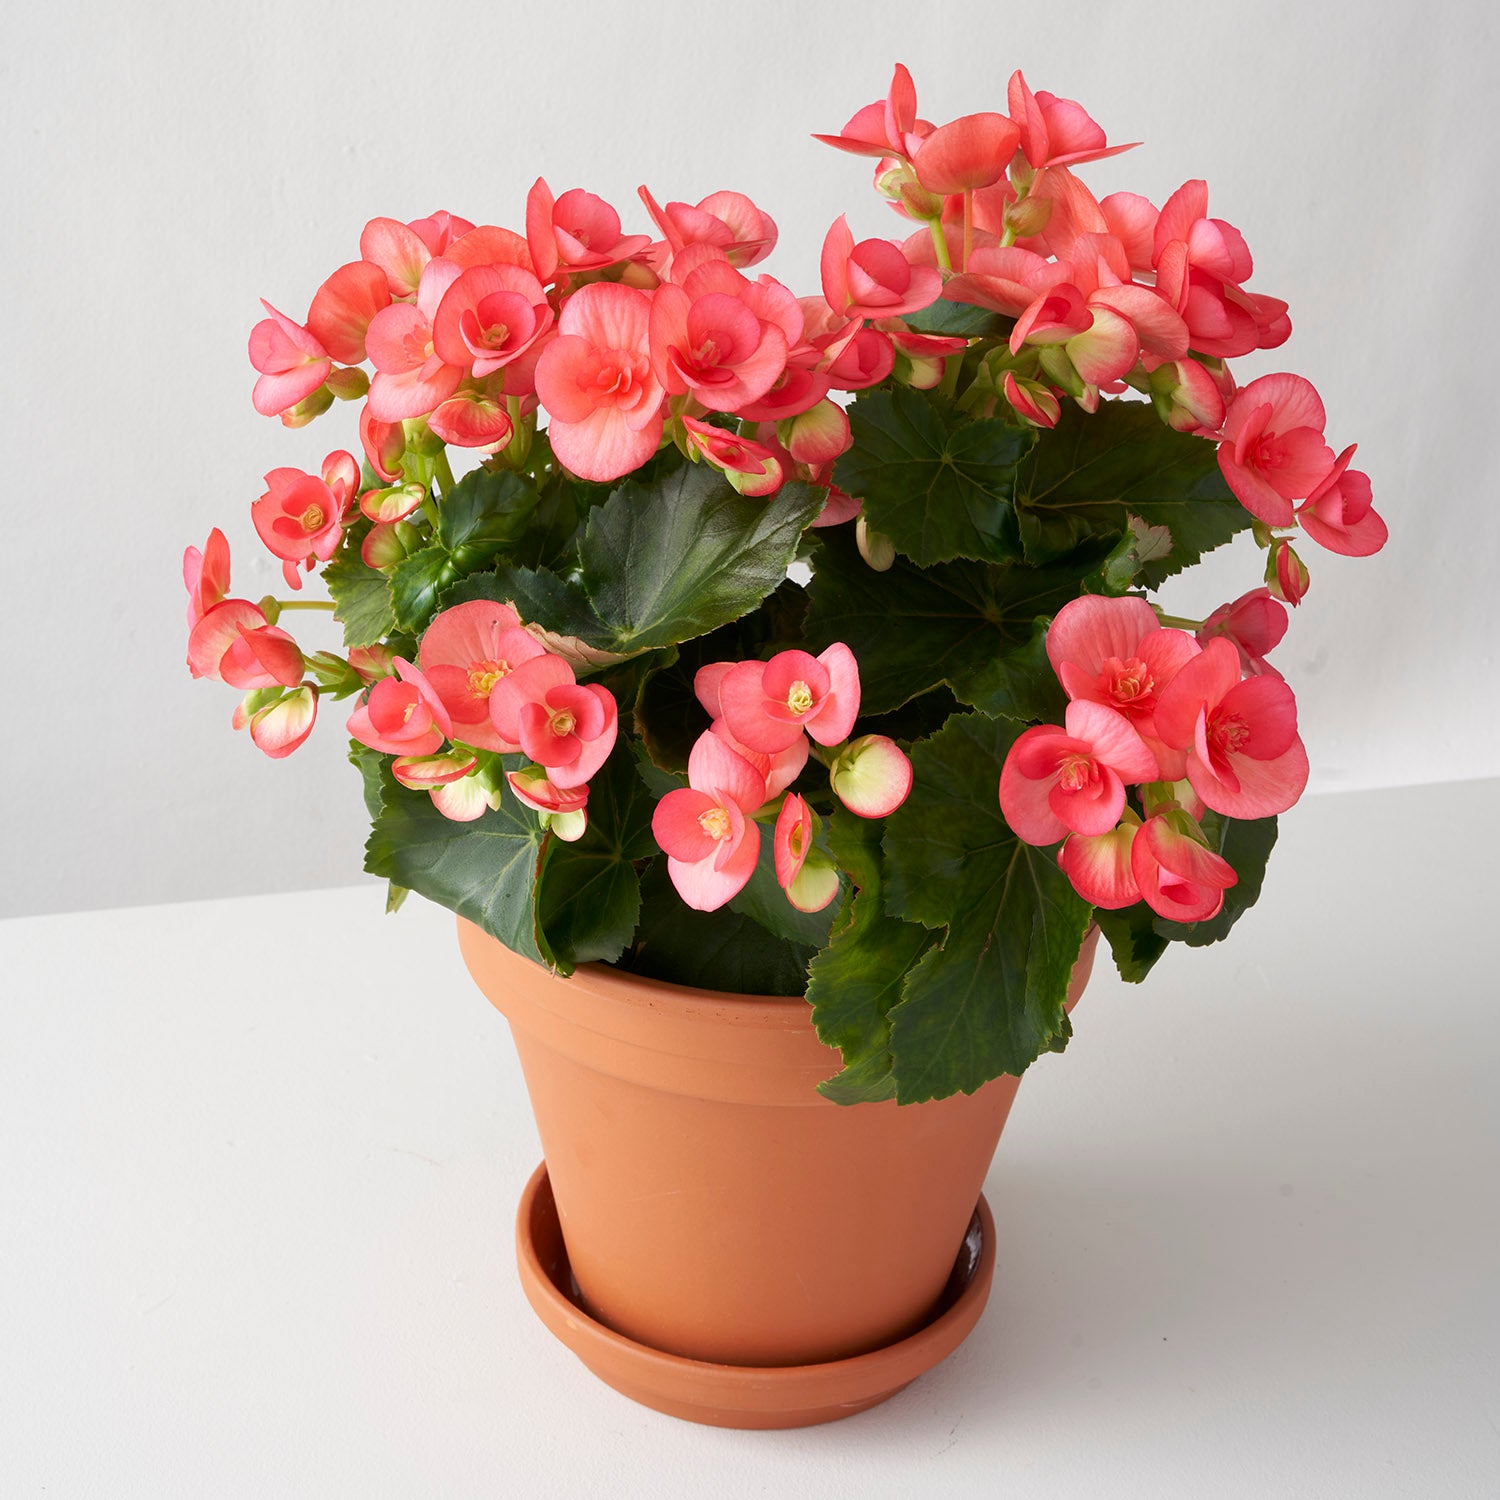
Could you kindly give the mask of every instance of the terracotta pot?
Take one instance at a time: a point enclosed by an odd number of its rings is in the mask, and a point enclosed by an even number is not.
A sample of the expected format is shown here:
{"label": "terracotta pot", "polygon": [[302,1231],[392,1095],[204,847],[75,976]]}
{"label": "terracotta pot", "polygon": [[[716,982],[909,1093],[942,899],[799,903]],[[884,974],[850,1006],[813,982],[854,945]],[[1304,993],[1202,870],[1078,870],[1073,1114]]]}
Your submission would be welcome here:
{"label": "terracotta pot", "polygon": [[[537,1121],[556,1216],[581,1312],[599,1326],[657,1356],[766,1371],[853,1361],[909,1340],[931,1322],[952,1276],[1019,1081],[1001,1077],[971,1095],[917,1105],[834,1106],[814,1089],[842,1066],[837,1052],[817,1040],[804,999],[733,995],[676,987],[593,964],[562,980],[459,919],[460,948],[475,982],[510,1022]],[[1070,1002],[1076,1001],[1090,973],[1097,933],[1090,934],[1071,979]],[[522,1211],[523,1272],[534,1227],[535,1201]]]}

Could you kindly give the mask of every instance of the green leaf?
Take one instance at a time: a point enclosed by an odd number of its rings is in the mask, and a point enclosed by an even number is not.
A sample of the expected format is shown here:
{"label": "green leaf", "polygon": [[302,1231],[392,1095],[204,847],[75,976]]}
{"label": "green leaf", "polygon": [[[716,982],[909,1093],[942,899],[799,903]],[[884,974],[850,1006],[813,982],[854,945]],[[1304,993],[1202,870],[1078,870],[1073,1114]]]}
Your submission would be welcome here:
{"label": "green leaf", "polygon": [[876,714],[888,712],[943,683],[961,700],[990,714],[1026,719],[1049,716],[1062,702],[1056,677],[1037,643],[1037,616],[1050,616],[1081,591],[1080,579],[1096,560],[1090,557],[1042,568],[958,562],[921,569],[899,555],[890,571],[876,572],[862,560],[847,527],[825,534],[816,557],[807,622],[808,649],[817,651],[838,640],[848,644],[860,664],[863,710]]}
{"label": "green leaf", "polygon": [[351,738],[348,759],[361,773],[363,796],[368,815],[372,821],[380,816],[383,806],[383,788],[382,769],[387,763],[387,756]]}
{"label": "green leaf", "polygon": [[1224,939],[1240,917],[1259,897],[1269,856],[1277,838],[1278,826],[1276,816],[1252,820],[1232,820],[1209,813],[1201,822],[1205,832],[1209,835],[1211,847],[1233,867],[1239,877],[1237,883],[1226,891],[1223,908],[1215,918],[1190,924],[1175,923],[1159,917],[1154,922],[1155,931],[1162,937],[1181,941],[1192,947],[1204,946]]}
{"label": "green leaf", "polygon": [[612,637],[594,611],[580,586],[547,570],[503,565],[494,572],[474,574],[443,593],[441,602],[444,608],[478,598],[512,604],[523,621],[555,634],[572,637],[595,649],[606,650]]}
{"label": "green leaf", "polygon": [[882,901],[880,844],[884,822],[861,819],[840,808],[833,815],[829,839],[836,862],[850,874],[855,888],[841,906],[830,944],[810,962],[807,996],[813,1007],[813,1023],[821,1040],[842,1050],[844,1068],[819,1086],[819,1092],[840,1105],[895,1097],[895,1082],[891,1074],[889,1010],[899,1001],[905,976],[934,940],[927,929],[886,915]]}
{"label": "green leaf", "polygon": [[385,574],[364,564],[355,541],[350,539],[322,571],[322,576],[336,607],[336,614],[343,629],[343,642],[346,649],[373,645],[383,640],[395,627],[389,584]]}
{"label": "green leaf", "polygon": [[1008,338],[1015,321],[983,308],[963,303],[940,300],[926,308],[903,316],[902,320],[912,331],[934,335],[973,338]]}
{"label": "green leaf", "polygon": [[619,967],[670,983],[735,993],[765,995],[802,995],[806,990],[808,963],[815,950],[772,937],[761,924],[727,906],[713,912],[698,912],[685,905],[671,884],[664,855],[655,859],[641,879],[642,909],[634,949],[621,958]]}
{"label": "green leaf", "polygon": [[1039,563],[1058,558],[1101,536],[1113,542],[1132,530],[1131,518],[1170,530],[1171,549],[1142,560],[1138,578],[1151,589],[1253,523],[1219,473],[1214,443],[1164,426],[1149,403],[1107,399],[1093,415],[1068,403],[1056,428],[1041,434],[1020,467],[1014,506],[1027,559]]}
{"label": "green leaf", "polygon": [[1168,940],[1156,931],[1153,925],[1154,914],[1143,901],[1130,907],[1117,910],[1095,909],[1094,919],[1108,942],[1118,971],[1122,979],[1130,983],[1141,983],[1169,946]]}
{"label": "green leaf", "polygon": [[473,571],[522,538],[539,499],[533,486],[513,471],[495,472],[482,467],[465,475],[441,501],[436,540],[451,555],[459,573]]}
{"label": "green leaf", "polygon": [[587,831],[576,843],[555,842],[538,883],[537,898],[541,926],[561,968],[568,972],[578,963],[615,960],[632,941],[640,911],[640,885],[634,862],[651,857],[658,851],[650,830],[654,800],[636,773],[631,755],[623,746],[610,756],[590,783]]}
{"label": "green leaf", "polygon": [[[442,816],[426,793],[402,788],[385,765],[381,771],[382,808],[366,845],[365,870],[408,888],[464,916],[519,954],[550,965],[555,961],[540,939],[534,901],[534,885],[550,848],[533,813],[507,794],[500,811],[486,811],[480,819],[460,824]],[[506,757],[508,767],[520,766],[521,757]]]}
{"label": "green leaf", "polygon": [[763,824],[760,829],[760,847],[757,865],[745,887],[729,904],[734,911],[753,919],[772,934],[802,947],[817,949],[827,943],[837,901],[817,912],[805,913],[792,906],[777,880],[775,871],[773,829]]}
{"label": "green leaf", "polygon": [[923,565],[963,558],[1003,561],[1019,555],[1011,504],[1017,464],[1033,443],[1032,432],[998,419],[964,419],[956,410],[908,387],[865,393],[848,408],[854,443],[835,465],[836,482],[852,495],[862,497],[868,526],[888,536],[899,551]]}
{"label": "green leaf", "polygon": [[590,512],[580,550],[583,587],[609,634],[608,650],[631,653],[679,643],[734,620],[755,607],[784,580],[804,529],[821,509],[825,492],[800,483],[787,483],[770,500],[742,499],[721,475],[704,465],[679,468],[648,488],[632,481],[620,487],[605,504]]}
{"label": "green leaf", "polygon": [[1170,529],[1165,526],[1149,526],[1140,516],[1128,515],[1127,520],[1128,529],[1103,563],[1099,571],[1100,591],[1112,596],[1121,596],[1134,586],[1136,578],[1147,564],[1164,560],[1170,556],[1173,545]]}
{"label": "green leaf", "polygon": [[1071,1033],[1063,1002],[1092,909],[1076,895],[1051,852],[1018,841],[1000,814],[997,790],[1001,764],[1020,730],[977,715],[961,715],[913,750],[914,785],[908,800],[888,821],[885,839],[887,912],[946,933],[923,957],[907,976],[901,1001],[890,1013],[897,1100],[911,1102],[973,1091],[1000,1074],[1019,1075],[1042,1051],[1062,1049]]}
{"label": "green leaf", "polygon": [[402,628],[413,633],[421,633],[438,610],[439,596],[461,576],[461,571],[445,548],[434,544],[417,551],[396,564],[390,571],[390,595],[396,621]]}

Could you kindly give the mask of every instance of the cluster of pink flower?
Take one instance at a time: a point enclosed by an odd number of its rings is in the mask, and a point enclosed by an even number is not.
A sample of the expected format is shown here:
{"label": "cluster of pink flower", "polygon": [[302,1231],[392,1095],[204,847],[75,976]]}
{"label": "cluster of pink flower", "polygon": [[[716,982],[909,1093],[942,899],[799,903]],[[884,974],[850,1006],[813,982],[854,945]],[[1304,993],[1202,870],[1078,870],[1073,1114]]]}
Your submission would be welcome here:
{"label": "cluster of pink flower", "polygon": [[[818,137],[842,149],[879,158],[875,183],[903,216],[926,225],[900,247],[912,268],[939,267],[947,274],[942,296],[1014,318],[1007,354],[989,362],[998,393],[1025,420],[1042,428],[1056,425],[1064,396],[1093,411],[1102,396],[1134,388],[1151,396],[1164,422],[1217,442],[1220,468],[1237,497],[1265,527],[1301,527],[1320,545],[1346,555],[1369,555],[1387,539],[1365,475],[1349,468],[1353,446],[1336,456],[1324,440],[1325,412],[1311,384],[1299,376],[1274,373],[1238,389],[1224,360],[1284,343],[1291,330],[1285,302],[1244,290],[1254,264],[1242,234],[1228,222],[1208,216],[1208,188],[1202,180],[1185,182],[1160,210],[1138,194],[1120,192],[1098,201],[1071,168],[1131,148],[1108,145],[1104,132],[1078,103],[1029,89],[1020,71],[1008,83],[1008,115],[979,112],[937,127],[919,118],[911,76],[898,65],[887,99],[859,110],[839,136]],[[1284,539],[1273,540],[1267,578],[1288,603],[1300,600],[1307,572]]]}
{"label": "cluster of pink flower", "polygon": [[[847,646],[837,642],[816,657],[798,649],[780,652],[768,661],[722,662],[703,666],[695,676],[694,691],[713,722],[695,743],[689,759],[689,787],[668,792],[655,809],[652,832],[668,857],[668,874],[686,904],[701,910],[716,910],[741,891],[755,870],[760,854],[760,831],[754,814],[766,811],[802,771],[810,755],[809,737],[826,750],[832,790],[847,809],[867,818],[883,817],[904,802],[912,783],[911,763],[890,738],[871,734],[845,744],[859,711],[860,689],[857,662]],[[788,792],[777,815],[773,837],[776,878],[793,906],[808,912],[822,910],[839,892],[838,870],[818,843],[819,818],[800,795]]]}
{"label": "cluster of pink flower", "polygon": [[[1286,629],[1286,612],[1261,588],[1210,616],[1196,635],[1160,625],[1152,608],[1141,599],[1084,596],[1062,607],[1047,633],[1047,655],[1070,701],[1063,726],[1043,725],[1024,730],[1007,755],[1000,779],[1000,808],[1018,837],[1039,847],[1063,840],[1057,859],[1079,894],[1096,906],[1115,910],[1144,900],[1155,912],[1188,923],[1214,916],[1237,877],[1228,862],[1210,850],[1197,821],[1207,808],[1235,820],[1277,815],[1297,802],[1308,778],[1308,760],[1297,730],[1295,698],[1264,658]],[[1126,786],[1140,785],[1144,819],[1127,803]]]}

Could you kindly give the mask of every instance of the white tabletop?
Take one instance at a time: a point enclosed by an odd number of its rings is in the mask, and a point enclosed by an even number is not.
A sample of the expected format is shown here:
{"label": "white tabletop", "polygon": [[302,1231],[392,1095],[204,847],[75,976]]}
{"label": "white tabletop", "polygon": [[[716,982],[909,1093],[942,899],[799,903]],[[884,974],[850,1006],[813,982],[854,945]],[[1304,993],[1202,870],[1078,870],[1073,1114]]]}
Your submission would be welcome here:
{"label": "white tabletop", "polygon": [[1312,798],[1286,818],[1262,900],[1225,946],[1170,952],[1144,987],[1123,987],[1102,958],[1066,1056],[1044,1059],[1026,1080],[986,1189],[1001,1229],[994,1296],[977,1331],[953,1358],[883,1407],[822,1429],[752,1434],[692,1426],[635,1406],[594,1379],[531,1315],[511,1256],[513,1206],[540,1152],[507,1030],[463,972],[447,913],[417,901],[387,920],[378,887],[0,922],[0,1493],[7,1497],[300,1497],[970,1495],[1017,1497],[1474,1497],[1500,1494],[1500,987],[1492,976],[1500,781]]}

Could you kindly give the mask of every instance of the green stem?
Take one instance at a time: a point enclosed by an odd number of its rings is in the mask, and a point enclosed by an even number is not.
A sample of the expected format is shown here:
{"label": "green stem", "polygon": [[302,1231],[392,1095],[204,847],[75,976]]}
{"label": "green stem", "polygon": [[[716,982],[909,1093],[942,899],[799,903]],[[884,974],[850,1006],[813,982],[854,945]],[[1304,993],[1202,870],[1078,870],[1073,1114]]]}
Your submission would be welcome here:
{"label": "green stem", "polygon": [[942,226],[941,218],[929,221],[929,229],[933,239],[936,257],[939,267],[945,271],[952,271],[951,258],[949,254]]}
{"label": "green stem", "polygon": [[336,606],[332,600],[278,600],[274,601],[280,611],[293,610],[322,610],[331,612],[335,610]]}
{"label": "green stem", "polygon": [[445,448],[438,453],[433,462],[432,471],[434,481],[439,486],[441,494],[445,499],[453,487],[455,482]]}
{"label": "green stem", "polygon": [[1184,617],[1171,615],[1153,606],[1156,610],[1157,617],[1160,625],[1166,628],[1176,628],[1192,631],[1196,631],[1204,625],[1205,621]]}

